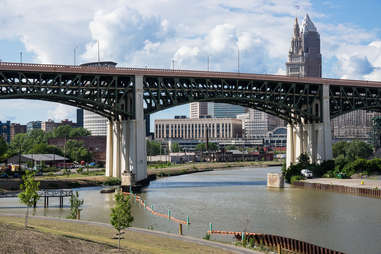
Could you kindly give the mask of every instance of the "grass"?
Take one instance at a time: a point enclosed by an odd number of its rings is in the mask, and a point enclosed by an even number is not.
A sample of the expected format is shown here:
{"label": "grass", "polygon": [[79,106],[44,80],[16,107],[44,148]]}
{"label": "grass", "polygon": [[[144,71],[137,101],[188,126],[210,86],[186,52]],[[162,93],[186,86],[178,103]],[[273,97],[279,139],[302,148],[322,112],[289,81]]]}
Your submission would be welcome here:
{"label": "grass", "polygon": [[[220,253],[222,254],[231,252],[196,244],[151,234],[138,232],[126,231],[121,242],[122,249],[128,249],[129,253],[186,253]],[[115,248],[117,245],[117,240],[112,239],[116,232],[113,228],[104,226],[85,224],[80,224],[73,222],[50,220],[46,220],[35,218],[30,218],[29,225],[33,227],[33,231],[36,231],[57,236],[61,236],[84,240],[89,242],[102,244],[106,246],[111,246]],[[18,230],[23,230],[24,218],[14,217],[0,216],[0,224],[9,224],[18,228]],[[0,242],[1,245],[5,244]]]}

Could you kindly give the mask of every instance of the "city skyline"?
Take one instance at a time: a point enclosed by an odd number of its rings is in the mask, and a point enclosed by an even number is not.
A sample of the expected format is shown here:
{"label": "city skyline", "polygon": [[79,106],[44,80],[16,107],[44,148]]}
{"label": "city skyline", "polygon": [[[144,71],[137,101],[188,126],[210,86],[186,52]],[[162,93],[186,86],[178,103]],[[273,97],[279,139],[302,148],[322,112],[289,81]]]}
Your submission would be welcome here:
{"label": "city skyline", "polygon": [[[186,3],[191,11],[184,13],[172,11],[180,4],[186,4],[178,1],[170,1],[159,6],[153,2],[145,1],[134,6],[121,0],[105,7],[101,1],[75,3],[70,1],[64,5],[36,1],[32,2],[6,2],[2,12],[2,27],[5,32],[0,37],[0,58],[4,61],[20,62],[20,51],[22,51],[22,62],[69,64],[74,64],[74,50],[77,64],[97,60],[96,43],[100,42],[101,59],[117,61],[120,66],[170,68],[174,58],[175,68],[226,71],[237,71],[237,49],[240,48],[240,72],[281,74],[285,74],[285,64],[295,17],[301,20],[308,12],[321,34],[323,62],[323,77],[381,80],[381,34],[378,28],[377,14],[380,9],[375,1],[362,1],[360,5],[355,1],[285,1],[268,4],[261,1],[237,1],[220,4],[205,2]],[[59,104],[27,100],[0,100],[0,120],[4,121],[8,120],[24,124],[29,121],[51,119],[58,121],[65,119],[75,120],[75,108]],[[168,118],[188,112],[189,104],[153,114],[151,119]],[[204,15],[208,12],[208,23],[204,24],[204,19],[196,19],[200,15]],[[38,8],[45,8],[49,14],[39,15]],[[131,28],[135,21],[143,24],[138,28]],[[199,5],[208,6],[208,10],[200,10]],[[122,42],[113,42],[117,35]],[[161,15],[153,14],[156,8]],[[53,31],[64,31],[57,34]]]}

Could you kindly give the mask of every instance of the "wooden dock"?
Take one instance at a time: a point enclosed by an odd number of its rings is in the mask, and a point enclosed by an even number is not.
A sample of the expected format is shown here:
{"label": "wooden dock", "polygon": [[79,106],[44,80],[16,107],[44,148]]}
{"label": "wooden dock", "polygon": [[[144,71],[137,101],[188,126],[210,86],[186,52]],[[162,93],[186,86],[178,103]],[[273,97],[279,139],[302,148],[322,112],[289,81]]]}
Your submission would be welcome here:
{"label": "wooden dock", "polygon": [[[48,208],[49,206],[49,198],[59,198],[59,207],[62,208],[63,208],[64,198],[66,197],[70,197],[73,195],[73,191],[71,190],[42,190],[37,192],[40,198],[44,198],[44,208]],[[0,194],[0,198],[16,198],[18,197],[18,193],[14,192],[15,193],[9,193],[1,195]],[[36,204],[33,206],[36,207]]]}
{"label": "wooden dock", "polygon": [[63,209],[64,197],[70,197],[73,195],[73,191],[71,190],[42,190],[38,192],[38,194],[39,196],[44,198],[44,208],[48,208],[49,206],[49,198],[59,198],[59,207]]}

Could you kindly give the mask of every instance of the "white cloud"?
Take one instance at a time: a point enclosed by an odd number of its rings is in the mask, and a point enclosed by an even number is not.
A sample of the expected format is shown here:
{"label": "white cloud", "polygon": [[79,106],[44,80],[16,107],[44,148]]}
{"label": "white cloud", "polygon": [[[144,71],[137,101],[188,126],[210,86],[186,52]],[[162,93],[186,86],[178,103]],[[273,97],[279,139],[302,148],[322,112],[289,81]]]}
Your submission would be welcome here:
{"label": "white cloud", "polygon": [[48,111],[48,118],[57,121],[61,121],[66,119],[70,119],[74,118],[74,112],[75,108],[62,104],[57,104],[54,109]]}
{"label": "white cloud", "polygon": [[[333,76],[381,80],[381,40],[375,31],[369,31],[349,23],[341,24],[333,24],[325,21],[325,14],[314,11],[310,0],[271,1],[263,0],[197,0],[193,1],[177,0],[106,1],[100,0],[68,0],[59,2],[40,0],[29,1],[15,0],[2,0],[0,4],[0,22],[2,30],[0,40],[21,40],[28,51],[36,55],[35,62],[48,63],[60,63],[71,64],[73,60],[73,49],[77,46],[78,62],[93,61],[97,59],[97,40],[99,40],[101,59],[115,61],[122,65],[139,67],[170,68],[172,59],[175,59],[177,68],[188,69],[206,69],[208,56],[211,70],[228,71],[237,71],[237,45],[240,49],[240,70],[244,72],[285,74],[284,65],[290,45],[294,16],[298,16],[300,21],[307,11],[321,34],[321,42],[324,61],[328,63],[337,62],[335,66],[323,66],[323,70]],[[53,110],[48,106],[44,106],[45,112],[64,116],[68,112],[62,108]]]}

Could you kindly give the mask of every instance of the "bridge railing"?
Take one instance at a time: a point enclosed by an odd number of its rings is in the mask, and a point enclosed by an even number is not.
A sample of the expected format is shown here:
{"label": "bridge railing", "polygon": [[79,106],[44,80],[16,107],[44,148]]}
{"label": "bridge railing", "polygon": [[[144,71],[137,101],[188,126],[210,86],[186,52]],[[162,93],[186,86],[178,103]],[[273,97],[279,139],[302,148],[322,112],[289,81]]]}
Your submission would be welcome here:
{"label": "bridge railing", "polygon": [[0,68],[10,70],[41,71],[61,72],[70,73],[105,74],[134,75],[152,75],[150,76],[167,74],[172,76],[216,78],[230,78],[260,80],[265,80],[301,83],[328,84],[334,85],[355,86],[381,87],[381,82],[362,80],[354,80],[336,79],[324,78],[302,77],[294,77],[281,75],[263,74],[255,74],[231,72],[202,71],[196,70],[167,69],[145,68],[120,67],[104,66],[91,66],[69,65],[43,64],[24,63],[4,62],[0,62]]}

